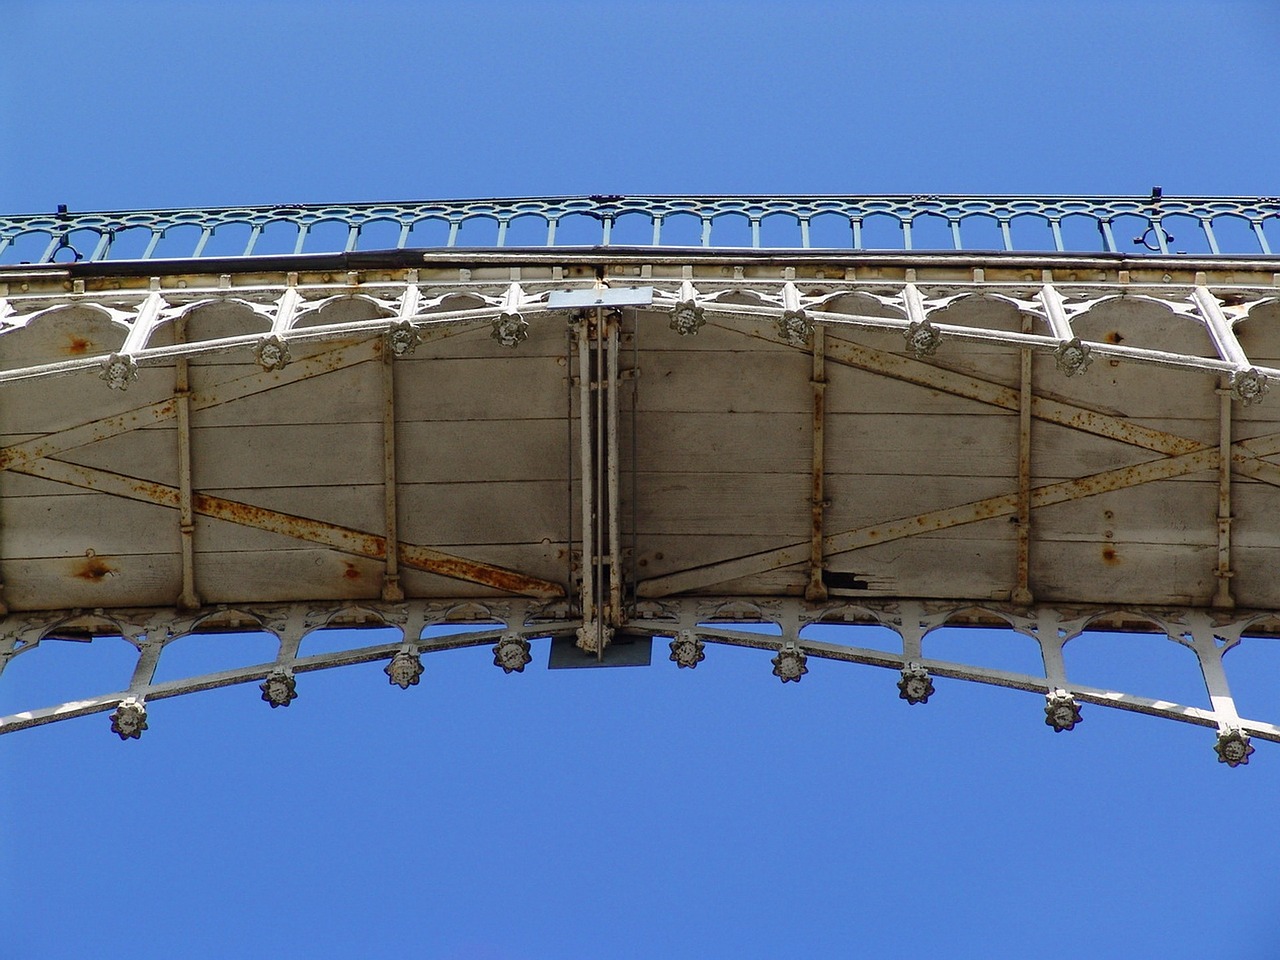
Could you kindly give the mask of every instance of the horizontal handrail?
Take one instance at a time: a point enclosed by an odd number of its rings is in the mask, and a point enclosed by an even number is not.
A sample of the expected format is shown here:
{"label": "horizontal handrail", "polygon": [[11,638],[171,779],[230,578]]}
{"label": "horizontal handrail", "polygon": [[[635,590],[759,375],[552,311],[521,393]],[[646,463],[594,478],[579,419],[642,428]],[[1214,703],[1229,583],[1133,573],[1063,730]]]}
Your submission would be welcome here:
{"label": "horizontal handrail", "polygon": [[61,207],[54,213],[0,215],[0,264],[188,258],[347,252],[359,249],[626,246],[698,247],[716,249],[934,250],[1081,252],[1271,256],[1280,243],[1280,197],[1165,197],[1158,190],[1145,197],[903,195],[895,196],[776,195],[668,196],[584,196],[335,204],[268,205],[76,213]]}

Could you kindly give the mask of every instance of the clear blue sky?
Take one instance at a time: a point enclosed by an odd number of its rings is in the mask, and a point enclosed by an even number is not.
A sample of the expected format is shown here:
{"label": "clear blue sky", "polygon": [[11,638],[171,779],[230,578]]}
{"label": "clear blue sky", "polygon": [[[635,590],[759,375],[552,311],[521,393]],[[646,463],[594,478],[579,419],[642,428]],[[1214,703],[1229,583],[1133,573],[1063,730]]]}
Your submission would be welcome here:
{"label": "clear blue sky", "polygon": [[[420,687],[391,689],[378,664],[300,677],[298,701],[273,712],[252,685],[156,703],[144,738],[121,744],[102,715],[0,737],[0,959],[121,956],[531,958],[1152,956],[1268,960],[1280,955],[1277,866],[1280,748],[1261,742],[1248,768],[1217,764],[1210,730],[1090,707],[1075,732],[1052,734],[1037,696],[943,680],[928,706],[907,707],[888,672],[815,661],[802,684],[779,685],[764,653],[714,647],[697,671],[678,671],[659,654],[651,670],[559,671],[503,676],[484,649],[429,656]],[[697,3],[69,2],[6,0],[0,6],[0,208],[7,212],[212,204],[610,192],[991,192],[1279,194],[1280,5],[1269,2]],[[1092,639],[1068,654],[1080,679],[1201,703],[1188,653],[1152,638]],[[0,713],[118,685],[124,659],[100,644],[39,652],[0,682]],[[1280,649],[1263,644],[1240,655],[1244,712],[1274,719]],[[1029,642],[1006,634],[945,639],[998,665],[1025,663]]]}

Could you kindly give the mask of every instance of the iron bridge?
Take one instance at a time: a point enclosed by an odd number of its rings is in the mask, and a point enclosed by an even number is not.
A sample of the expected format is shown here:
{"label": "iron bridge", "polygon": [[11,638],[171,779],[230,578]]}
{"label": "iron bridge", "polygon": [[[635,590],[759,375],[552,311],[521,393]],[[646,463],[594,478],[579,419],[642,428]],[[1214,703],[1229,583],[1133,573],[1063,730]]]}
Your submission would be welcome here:
{"label": "iron bridge", "polygon": [[[1212,728],[1219,761],[1247,764],[1254,739],[1280,740],[1276,719],[1241,717],[1227,680],[1232,651],[1280,633],[1280,424],[1269,388],[1280,376],[1280,260],[1271,253],[1280,207],[1274,198],[1167,198],[803,197],[595,197],[0,216],[0,671],[54,643],[129,643],[136,665],[116,688],[0,717],[0,733],[99,712],[125,740],[146,729],[149,703],[213,687],[254,682],[270,706],[288,706],[307,671],[384,660],[390,684],[412,687],[432,651],[485,644],[506,673],[521,672],[543,645],[553,667],[649,663],[655,637],[674,668],[695,668],[717,643],[762,648],[781,682],[800,681],[815,656],[889,669],[909,705],[928,701],[936,678],[957,678],[1038,693],[1049,728],[1072,730],[1084,705],[1112,706]],[[1152,632],[1189,650],[1204,679],[1208,705],[1173,703],[1072,681],[1069,642],[1090,630]],[[1022,674],[929,655],[929,633],[945,625],[1007,626],[1037,643],[1044,669]],[[212,645],[249,630],[277,640],[274,658],[184,679],[157,681],[157,667],[176,640]],[[307,653],[306,636],[332,627],[384,628],[335,652]],[[893,650],[858,645],[868,624],[894,631]],[[887,217],[893,242],[877,250],[867,223]],[[919,250],[929,217],[946,243]],[[494,231],[468,240],[476,220]]]}

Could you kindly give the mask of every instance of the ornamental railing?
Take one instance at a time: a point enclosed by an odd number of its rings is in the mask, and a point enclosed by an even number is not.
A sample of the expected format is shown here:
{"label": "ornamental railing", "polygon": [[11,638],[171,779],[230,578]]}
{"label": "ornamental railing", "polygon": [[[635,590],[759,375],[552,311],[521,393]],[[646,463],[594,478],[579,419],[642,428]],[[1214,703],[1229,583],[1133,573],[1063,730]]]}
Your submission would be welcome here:
{"label": "ornamental railing", "polygon": [[374,203],[281,205],[79,213],[60,205],[55,213],[0,216],[0,264],[239,257],[425,248],[540,248],[618,246],[727,249],[1071,252],[1188,255],[1270,256],[1280,248],[1280,197],[1165,197],[1158,188],[1147,197],[909,196],[595,196]]}

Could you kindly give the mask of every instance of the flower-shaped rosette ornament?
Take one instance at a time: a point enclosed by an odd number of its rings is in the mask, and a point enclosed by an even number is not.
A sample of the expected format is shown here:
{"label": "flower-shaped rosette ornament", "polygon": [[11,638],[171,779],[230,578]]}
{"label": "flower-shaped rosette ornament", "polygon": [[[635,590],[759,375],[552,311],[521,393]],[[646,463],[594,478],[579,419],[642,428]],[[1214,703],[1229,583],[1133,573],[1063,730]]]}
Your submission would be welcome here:
{"label": "flower-shaped rosette ornament", "polygon": [[419,684],[421,675],[425,671],[420,658],[416,653],[406,651],[399,651],[384,668],[391,685],[395,685],[403,689]]}
{"label": "flower-shaped rosette ornament", "polygon": [[112,353],[103,361],[102,370],[99,377],[106,382],[110,389],[125,391],[130,383],[138,378],[138,370],[136,362],[130,356],[116,353]]}
{"label": "flower-shaped rosette ornament", "polygon": [[696,335],[705,322],[704,308],[691,301],[682,301],[677,303],[672,313],[670,328],[682,336],[691,336]]}
{"label": "flower-shaped rosette ornament", "polygon": [[1082,342],[1079,337],[1063,342],[1054,350],[1055,361],[1059,370],[1069,377],[1083,374],[1092,362],[1089,345]]}
{"label": "flower-shaped rosette ornament", "polygon": [[1231,385],[1233,396],[1246,406],[1261,402],[1269,388],[1268,380],[1255,369],[1251,368],[1233,374],[1231,378]]}
{"label": "flower-shaped rosette ornament", "polygon": [[142,732],[148,728],[146,709],[142,703],[136,700],[127,700],[120,703],[111,715],[111,730],[119,736],[122,741],[129,739],[139,739]]}
{"label": "flower-shaped rosette ornament", "polygon": [[1220,762],[1225,763],[1232,768],[1249,763],[1249,756],[1255,752],[1255,748],[1251,745],[1249,737],[1240,730],[1235,728],[1220,731],[1214,748]]}
{"label": "flower-shaped rosette ornament", "polygon": [[296,680],[291,674],[281,671],[270,674],[260,686],[262,693],[262,700],[270,704],[273,709],[277,707],[286,707],[298,696],[296,692]]}
{"label": "flower-shaped rosette ornament", "polygon": [[915,664],[909,664],[903,669],[901,677],[897,684],[900,692],[899,697],[912,705],[926,703],[935,690],[931,677],[925,669]]}
{"label": "flower-shaped rosette ornament", "polygon": [[287,345],[279,336],[271,335],[260,340],[255,349],[255,358],[259,365],[266,371],[273,371],[283,369],[292,359]]}
{"label": "flower-shaped rosette ornament", "polygon": [[507,674],[514,672],[523,672],[524,668],[532,661],[530,641],[516,634],[505,634],[492,649],[494,656],[494,665],[499,667]]}
{"label": "flower-shaped rosette ornament", "polygon": [[528,338],[529,323],[518,313],[503,313],[493,320],[491,337],[502,345],[514,348]]}
{"label": "flower-shaped rosette ornament", "polygon": [[809,671],[806,665],[807,655],[794,643],[786,643],[772,660],[774,675],[780,678],[783,683],[790,682],[799,682],[802,676]]}
{"label": "flower-shaped rosette ornament", "polygon": [[703,641],[690,631],[682,631],[670,641],[670,655],[669,659],[677,664],[679,668],[696,668],[697,664],[705,660],[705,645]]}
{"label": "flower-shaped rosette ornament", "polygon": [[1055,733],[1074,729],[1075,725],[1082,722],[1080,707],[1073,697],[1065,691],[1058,690],[1046,696],[1045,712],[1046,716],[1045,724],[1053,728]]}
{"label": "flower-shaped rosette ornament", "polygon": [[413,354],[419,341],[417,330],[409,320],[404,320],[390,327],[387,334],[387,344],[393,356],[402,357]]}
{"label": "flower-shaped rosette ornament", "polygon": [[788,310],[776,321],[780,337],[789,344],[795,346],[806,346],[812,337],[814,326],[813,321],[802,311]]}
{"label": "flower-shaped rosette ornament", "polygon": [[942,334],[927,319],[923,321],[914,321],[910,323],[904,334],[907,345],[916,358],[921,358],[935,354],[942,340]]}

